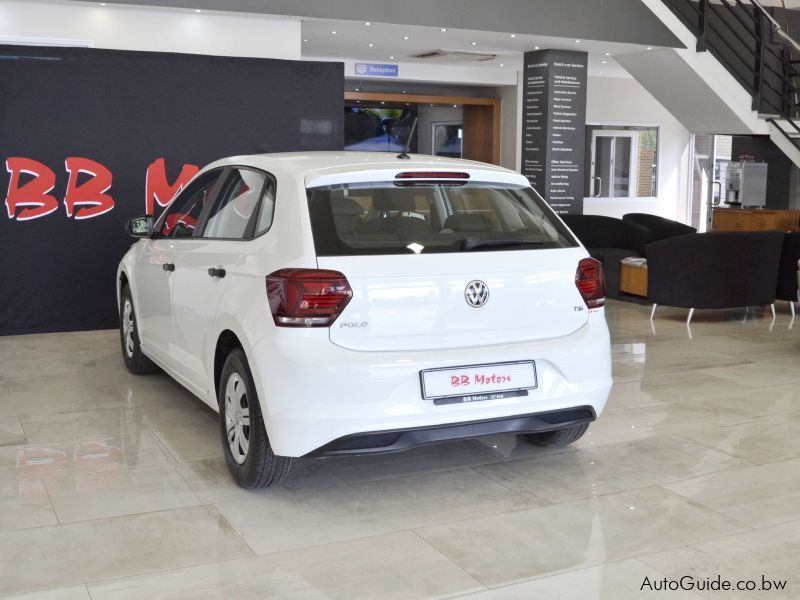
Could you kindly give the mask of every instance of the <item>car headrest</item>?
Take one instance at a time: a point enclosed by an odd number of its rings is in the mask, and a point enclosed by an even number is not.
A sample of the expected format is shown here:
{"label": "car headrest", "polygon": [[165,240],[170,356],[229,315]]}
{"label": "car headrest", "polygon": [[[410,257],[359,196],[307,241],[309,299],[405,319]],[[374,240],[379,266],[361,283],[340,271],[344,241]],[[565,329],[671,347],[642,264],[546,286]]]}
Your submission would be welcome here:
{"label": "car headrest", "polygon": [[331,194],[331,210],[334,217],[340,216],[347,217],[360,216],[365,212],[363,207],[356,201],[346,197]]}
{"label": "car headrest", "polygon": [[396,211],[407,212],[414,211],[416,205],[412,190],[399,188],[375,189],[373,196],[373,206],[376,210],[383,211]]}
{"label": "car headrest", "polygon": [[455,231],[468,232],[491,232],[491,224],[489,220],[482,215],[472,214],[455,214],[448,217],[445,221],[443,229],[451,229]]}

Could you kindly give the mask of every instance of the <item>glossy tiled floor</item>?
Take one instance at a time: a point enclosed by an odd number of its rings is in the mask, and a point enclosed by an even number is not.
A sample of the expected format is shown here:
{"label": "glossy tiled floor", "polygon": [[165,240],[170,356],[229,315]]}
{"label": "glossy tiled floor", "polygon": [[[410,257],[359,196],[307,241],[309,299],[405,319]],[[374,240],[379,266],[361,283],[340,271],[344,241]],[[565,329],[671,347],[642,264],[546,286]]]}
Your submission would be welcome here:
{"label": "glossy tiled floor", "polygon": [[[652,331],[647,307],[610,302],[607,313],[613,339],[615,385],[606,413],[574,447],[550,452],[506,436],[425,448],[394,455],[297,461],[285,486],[277,491],[244,492],[233,485],[223,465],[214,414],[164,376],[134,377],[120,363],[115,331],[0,338],[0,594],[39,599],[174,598],[418,598],[468,595],[475,599],[623,599],[658,595],[640,591],[643,582],[691,575],[698,578],[789,579],[787,590],[762,595],[772,598],[800,598],[800,322],[793,330],[784,304],[774,324],[760,311],[720,311],[698,312],[691,330],[684,325],[685,311],[660,308]],[[669,597],[738,597],[718,592],[671,592]]]}

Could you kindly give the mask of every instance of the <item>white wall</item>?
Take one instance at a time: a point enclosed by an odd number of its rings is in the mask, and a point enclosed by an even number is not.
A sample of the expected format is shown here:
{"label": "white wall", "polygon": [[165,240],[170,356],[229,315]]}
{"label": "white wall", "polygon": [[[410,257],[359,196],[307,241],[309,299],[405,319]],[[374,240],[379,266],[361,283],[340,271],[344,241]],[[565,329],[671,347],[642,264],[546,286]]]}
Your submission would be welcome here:
{"label": "white wall", "polygon": [[591,198],[585,199],[584,213],[619,217],[629,212],[647,212],[682,221],[686,220],[689,167],[688,163],[690,132],[650,94],[635,79],[626,78],[589,77],[587,92],[587,123],[630,125],[644,125],[657,126],[659,130],[657,197],[648,199],[637,198],[608,200]]}
{"label": "white wall", "polygon": [[192,53],[215,55],[291,59],[299,60],[301,56],[301,25],[298,19],[256,15],[213,12],[159,8],[140,8],[116,5],[103,6],[87,3],[28,0],[1,0],[0,5],[0,42],[19,42],[29,38],[81,40],[97,48]]}

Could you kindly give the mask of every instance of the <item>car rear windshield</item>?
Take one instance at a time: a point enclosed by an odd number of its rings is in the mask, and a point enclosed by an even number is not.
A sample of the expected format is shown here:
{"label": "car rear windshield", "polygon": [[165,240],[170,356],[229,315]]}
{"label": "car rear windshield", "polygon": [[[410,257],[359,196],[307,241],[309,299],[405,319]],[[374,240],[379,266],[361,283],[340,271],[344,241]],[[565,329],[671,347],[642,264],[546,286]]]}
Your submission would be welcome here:
{"label": "car rear windshield", "polygon": [[409,185],[382,183],[354,183],[307,189],[315,249],[318,256],[339,256],[416,253],[448,253],[474,251],[545,249],[577,247],[575,239],[533,190],[525,186],[490,183],[416,183]]}

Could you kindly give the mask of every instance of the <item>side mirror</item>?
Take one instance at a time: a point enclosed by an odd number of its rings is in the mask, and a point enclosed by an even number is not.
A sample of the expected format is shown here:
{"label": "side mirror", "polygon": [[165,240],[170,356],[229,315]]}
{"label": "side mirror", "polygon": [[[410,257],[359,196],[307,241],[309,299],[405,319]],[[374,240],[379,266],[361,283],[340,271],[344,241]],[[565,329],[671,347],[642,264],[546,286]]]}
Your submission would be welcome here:
{"label": "side mirror", "polygon": [[142,238],[152,237],[153,233],[153,219],[152,215],[147,215],[133,218],[127,221],[126,226],[126,231],[131,237]]}

